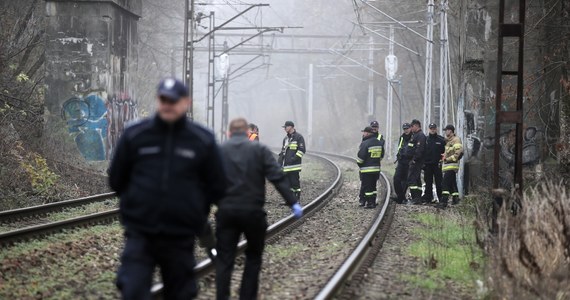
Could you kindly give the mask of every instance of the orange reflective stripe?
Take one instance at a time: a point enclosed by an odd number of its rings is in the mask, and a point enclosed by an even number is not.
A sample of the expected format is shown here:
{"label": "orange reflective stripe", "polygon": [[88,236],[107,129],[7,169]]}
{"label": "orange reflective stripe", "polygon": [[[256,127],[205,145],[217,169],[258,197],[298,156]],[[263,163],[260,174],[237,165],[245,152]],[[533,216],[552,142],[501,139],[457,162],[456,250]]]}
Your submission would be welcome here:
{"label": "orange reflective stripe", "polygon": [[250,141],[255,141],[255,139],[256,139],[258,135],[254,133],[250,135],[249,138]]}

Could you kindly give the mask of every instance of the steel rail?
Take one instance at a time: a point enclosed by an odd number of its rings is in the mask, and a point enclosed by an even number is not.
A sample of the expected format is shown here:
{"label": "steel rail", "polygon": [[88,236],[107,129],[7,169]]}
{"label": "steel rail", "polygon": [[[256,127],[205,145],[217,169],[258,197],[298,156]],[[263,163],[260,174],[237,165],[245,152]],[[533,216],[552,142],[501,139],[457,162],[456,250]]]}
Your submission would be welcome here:
{"label": "steel rail", "polygon": [[[387,215],[386,213],[390,202],[391,186],[389,181],[385,174],[381,172],[381,176],[386,186],[386,194],[384,203],[380,212],[366,234],[349,257],[344,262],[327,283],[315,298],[319,300],[327,299],[331,299],[340,294],[344,285],[361,267],[373,248],[373,246],[378,237],[378,232],[381,227],[381,225]],[[355,159],[347,156],[336,154],[321,152],[319,152],[320,154],[355,161]]]}
{"label": "steel rail", "polygon": [[[267,230],[265,239],[269,240],[274,238],[301,222],[309,215],[321,208],[323,204],[333,196],[341,185],[342,181],[342,173],[340,167],[334,162],[316,152],[309,151],[307,155],[316,157],[326,161],[334,167],[337,174],[331,186],[308,204],[303,207],[303,217],[300,219],[295,219],[292,214],[270,225]],[[194,271],[196,278],[202,278],[214,271],[214,265],[211,259],[208,258],[202,261],[195,266]],[[152,294],[155,298],[159,298],[161,295],[163,287],[162,283],[158,283],[153,285],[151,290]],[[242,254],[247,246],[247,240],[243,240],[238,243],[237,255]]]}
{"label": "steel rail", "polygon": [[4,247],[18,241],[22,241],[40,236],[49,234],[66,229],[70,229],[86,225],[109,223],[118,219],[119,213],[119,209],[114,209],[106,211],[73,218],[65,220],[27,227],[20,229],[0,233],[0,247]]}
{"label": "steel rail", "polygon": [[18,220],[27,217],[45,214],[51,212],[63,210],[65,208],[78,206],[101,201],[109,199],[116,197],[116,193],[110,192],[91,196],[68,200],[41,205],[10,210],[0,211],[0,224],[9,222],[13,220]]}

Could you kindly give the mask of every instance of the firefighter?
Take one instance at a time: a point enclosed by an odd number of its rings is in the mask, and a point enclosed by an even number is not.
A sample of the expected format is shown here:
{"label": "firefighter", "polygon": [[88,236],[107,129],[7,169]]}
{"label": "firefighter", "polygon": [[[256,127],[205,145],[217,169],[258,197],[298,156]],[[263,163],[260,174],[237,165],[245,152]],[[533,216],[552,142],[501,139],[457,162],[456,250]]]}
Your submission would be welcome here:
{"label": "firefighter", "polygon": [[248,142],[247,133],[247,121],[241,117],[231,121],[229,127],[230,139],[221,146],[223,161],[227,175],[228,187],[226,196],[219,201],[216,216],[217,256],[215,261],[216,265],[216,281],[217,299],[229,299],[232,273],[234,266],[237,246],[243,233],[248,243],[245,253],[245,262],[239,295],[239,299],[257,299],[259,276],[262,264],[262,258],[265,242],[265,234],[267,227],[266,213],[264,209],[266,179],[271,182],[284,199],[286,204],[290,206],[296,218],[300,218],[303,212],[295,197],[281,168],[268,148],[259,143]]}
{"label": "firefighter", "polygon": [[257,125],[250,123],[248,126],[248,139],[251,141],[255,141],[259,142],[259,131]]}
{"label": "firefighter", "polygon": [[372,127],[366,127],[362,132],[362,139],[357,156],[357,163],[360,168],[360,174],[361,186],[359,196],[359,203],[360,207],[372,208],[376,208],[377,184],[380,174],[380,165],[381,161],[384,156],[384,141],[378,139]]}
{"label": "firefighter", "polygon": [[452,203],[455,205],[459,203],[459,195],[457,185],[457,173],[459,169],[459,162],[463,155],[463,147],[460,138],[455,135],[455,127],[452,125],[447,125],[445,128],[446,139],[445,152],[443,156],[443,163],[442,168],[443,174],[443,184],[442,199],[437,207],[444,210],[448,205],[448,200],[450,196],[454,199]]}
{"label": "firefighter", "polygon": [[379,123],[376,121],[372,121],[369,126],[373,129],[373,133],[378,140],[380,141],[384,141],[383,135],[379,133]]}
{"label": "firefighter", "polygon": [[411,130],[413,134],[408,143],[406,148],[405,155],[409,162],[408,176],[407,178],[412,200],[412,204],[421,204],[422,189],[421,180],[421,172],[424,162],[425,149],[426,137],[421,129],[421,122],[415,118],[411,123]]}
{"label": "firefighter", "polygon": [[435,180],[437,199],[442,200],[442,181],[441,158],[445,150],[445,138],[437,133],[437,126],[434,122],[429,125],[429,133],[426,139],[426,149],[424,165],[424,176],[425,188],[424,195],[422,198],[422,202],[427,203],[431,203],[433,199],[433,184]]}
{"label": "firefighter", "polygon": [[286,121],[283,127],[287,135],[283,138],[282,149],[279,155],[279,163],[283,168],[292,190],[299,201],[300,201],[301,192],[300,179],[300,173],[302,169],[302,159],[306,151],[304,137],[296,131],[294,123],[291,121]]}
{"label": "firefighter", "polygon": [[403,132],[399,139],[397,157],[396,163],[397,163],[393,181],[394,181],[394,189],[397,196],[396,202],[399,204],[403,204],[406,200],[407,182],[407,177],[409,165],[409,160],[404,155],[409,141],[412,135],[411,132],[411,125],[408,123],[404,123],[402,126]]}

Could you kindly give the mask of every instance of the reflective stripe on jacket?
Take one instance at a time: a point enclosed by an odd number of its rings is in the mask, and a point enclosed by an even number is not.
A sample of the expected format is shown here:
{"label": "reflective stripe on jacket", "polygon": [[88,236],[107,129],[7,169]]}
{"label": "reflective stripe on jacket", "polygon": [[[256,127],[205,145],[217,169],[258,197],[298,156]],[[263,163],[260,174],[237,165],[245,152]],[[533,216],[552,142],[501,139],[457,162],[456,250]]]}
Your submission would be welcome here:
{"label": "reflective stripe on jacket", "polygon": [[301,171],[302,167],[302,159],[306,151],[304,137],[296,131],[292,133],[287,135],[283,140],[282,149],[279,155],[279,163],[283,168],[283,172],[297,172]]}
{"label": "reflective stripe on jacket", "polygon": [[357,156],[357,163],[360,168],[360,173],[369,173],[380,172],[380,163],[384,155],[384,140],[378,140],[374,134],[363,139],[362,143],[360,145],[359,150]]}
{"label": "reflective stripe on jacket", "polygon": [[463,151],[463,146],[462,146],[460,138],[454,135],[450,138],[448,138],[445,147],[445,156],[444,161],[442,167],[442,171],[455,171],[459,169],[459,158]]}

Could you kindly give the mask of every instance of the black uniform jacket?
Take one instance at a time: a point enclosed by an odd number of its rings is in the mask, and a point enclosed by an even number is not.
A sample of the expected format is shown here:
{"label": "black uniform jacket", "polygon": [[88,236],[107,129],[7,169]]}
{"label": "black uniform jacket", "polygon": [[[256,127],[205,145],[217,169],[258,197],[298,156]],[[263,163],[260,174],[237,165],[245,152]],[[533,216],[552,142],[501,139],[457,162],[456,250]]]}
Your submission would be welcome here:
{"label": "black uniform jacket", "polygon": [[233,136],[221,146],[223,158],[229,184],[226,196],[220,201],[218,205],[220,209],[247,209],[251,210],[262,209],[265,203],[265,180],[266,178],[273,183],[290,207],[298,201],[290,188],[282,169],[277,162],[270,150],[262,144],[249,141],[245,134],[238,134]]}
{"label": "black uniform jacket", "polygon": [[421,166],[424,162],[425,148],[426,141],[426,137],[424,133],[420,130],[413,134],[408,143],[403,156],[407,160],[408,160],[412,163],[419,163]]}
{"label": "black uniform jacket", "polygon": [[285,172],[301,171],[302,157],[306,151],[304,137],[296,131],[288,135],[283,139],[282,150],[279,156],[279,163],[283,168]]}
{"label": "black uniform jacket", "polygon": [[412,134],[407,134],[403,133],[399,138],[398,147],[397,157],[398,161],[403,162],[407,161],[406,160],[406,158],[404,156],[408,143],[411,138]]}
{"label": "black uniform jacket", "polygon": [[384,140],[378,140],[376,135],[371,135],[364,138],[359,147],[357,162],[360,168],[360,173],[373,173],[380,172],[380,164],[381,160],[384,156]]}
{"label": "black uniform jacket", "polygon": [[424,163],[427,165],[432,165],[437,164],[441,161],[441,156],[445,151],[445,146],[446,142],[444,138],[437,134],[429,134],[427,137],[426,142],[425,159]]}
{"label": "black uniform jacket", "polygon": [[167,124],[156,115],[154,118],[145,119],[126,128],[118,143],[110,166],[109,177],[110,186],[120,197],[120,213],[122,222],[126,229],[142,233],[175,236],[188,236],[200,233],[206,221],[211,205],[216,203],[224,196],[226,187],[226,178],[219,149],[211,132],[206,129],[183,118],[173,124]]}

